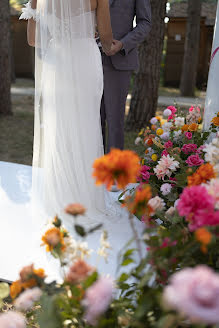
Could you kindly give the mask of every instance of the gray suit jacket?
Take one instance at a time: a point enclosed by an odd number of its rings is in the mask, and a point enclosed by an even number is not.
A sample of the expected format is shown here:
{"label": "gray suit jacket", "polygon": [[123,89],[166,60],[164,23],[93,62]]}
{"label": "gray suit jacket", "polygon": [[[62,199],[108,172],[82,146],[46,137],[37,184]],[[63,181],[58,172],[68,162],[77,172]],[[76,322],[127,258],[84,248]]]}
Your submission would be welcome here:
{"label": "gray suit jacket", "polygon": [[[114,56],[111,56],[111,60],[114,67],[119,70],[137,70],[138,66],[138,55],[137,46],[146,39],[151,27],[151,11],[150,0],[110,0],[110,6],[111,20],[114,38],[123,42],[124,48],[123,54],[119,53]],[[133,29],[133,22],[136,15],[137,26]]]}

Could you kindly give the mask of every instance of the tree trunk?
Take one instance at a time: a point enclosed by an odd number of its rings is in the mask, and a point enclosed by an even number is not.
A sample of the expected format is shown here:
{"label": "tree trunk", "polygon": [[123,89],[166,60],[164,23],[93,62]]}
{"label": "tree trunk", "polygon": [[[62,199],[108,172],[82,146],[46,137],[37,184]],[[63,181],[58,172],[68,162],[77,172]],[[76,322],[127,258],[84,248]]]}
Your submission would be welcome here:
{"label": "tree trunk", "polygon": [[199,58],[200,34],[201,9],[202,5],[202,0],[188,0],[188,16],[186,36],[185,44],[183,65],[181,78],[180,89],[182,96],[194,96],[195,92],[197,73],[198,64]]}
{"label": "tree trunk", "polygon": [[158,92],[160,77],[160,68],[161,64],[164,39],[165,25],[164,20],[166,12],[166,6],[167,0],[151,0],[152,14],[152,28],[149,37],[140,45],[139,50],[140,67],[138,72],[137,72],[133,89],[130,111],[126,123],[126,130],[136,130],[142,128],[148,123],[152,116],[154,116],[157,109]]}
{"label": "tree trunk", "polygon": [[9,0],[0,0],[0,114],[9,115],[11,114],[11,102],[10,95],[11,73],[11,65],[10,50],[11,46],[10,41],[10,13]]}

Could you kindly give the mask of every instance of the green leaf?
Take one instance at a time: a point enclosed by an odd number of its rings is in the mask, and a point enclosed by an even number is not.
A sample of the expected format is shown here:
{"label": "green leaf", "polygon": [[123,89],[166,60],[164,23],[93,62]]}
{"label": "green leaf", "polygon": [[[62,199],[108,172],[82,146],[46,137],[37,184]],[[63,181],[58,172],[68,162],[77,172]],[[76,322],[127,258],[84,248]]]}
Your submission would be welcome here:
{"label": "green leaf", "polygon": [[128,258],[127,258],[122,262],[122,266],[126,266],[134,262],[132,259]]}
{"label": "green leaf", "polygon": [[0,283],[0,299],[3,299],[9,296],[10,292],[10,289],[8,284],[6,283]]}
{"label": "green leaf", "polygon": [[73,226],[75,227],[75,231],[78,232],[76,233],[82,237],[85,237],[87,235],[85,230],[82,226],[78,225]]}
{"label": "green leaf", "polygon": [[120,276],[119,281],[120,282],[125,282],[129,277],[129,275],[125,273],[124,273]]}

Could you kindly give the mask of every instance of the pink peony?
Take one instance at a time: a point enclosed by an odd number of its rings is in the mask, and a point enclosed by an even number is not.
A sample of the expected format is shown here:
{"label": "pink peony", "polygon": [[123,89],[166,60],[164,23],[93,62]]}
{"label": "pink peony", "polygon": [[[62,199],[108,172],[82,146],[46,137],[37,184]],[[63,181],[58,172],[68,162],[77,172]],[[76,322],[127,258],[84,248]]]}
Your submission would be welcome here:
{"label": "pink peony", "polygon": [[164,144],[164,147],[167,149],[169,149],[173,147],[173,145],[172,141],[169,140],[169,141]]}
{"label": "pink peony", "polygon": [[[178,211],[181,216],[185,216],[190,223],[189,227],[191,231],[195,230],[197,228],[206,225],[215,225],[215,222],[217,222],[217,218],[209,214],[214,212],[214,205],[215,201],[213,197],[208,192],[205,186],[200,185],[198,186],[194,186],[185,188],[180,196],[177,206]],[[218,216],[217,214],[214,215]]]}
{"label": "pink peony", "polygon": [[195,268],[186,268],[176,273],[171,277],[169,285],[164,290],[163,298],[165,304],[189,318],[193,322],[197,322],[209,324],[215,324],[219,323],[219,275],[213,272],[213,270],[206,266],[198,266]]}
{"label": "pink peony", "polygon": [[186,154],[193,153],[191,152],[196,152],[197,150],[197,145],[195,144],[184,144],[181,150]]}
{"label": "pink peony", "polygon": [[106,311],[109,306],[112,299],[113,287],[113,283],[112,279],[104,277],[102,277],[92,285],[86,292],[85,297],[83,301],[83,305],[84,305],[86,309],[85,316],[85,320],[91,325],[95,326],[97,323],[99,317]]}
{"label": "pink peony", "polygon": [[37,287],[36,287],[32,289],[28,289],[25,291],[16,299],[14,304],[16,309],[20,311],[25,311],[30,310],[33,306],[35,302],[39,301],[39,300],[42,295],[42,291]]}
{"label": "pink peony", "polygon": [[176,115],[175,114],[177,111],[176,107],[172,106],[168,106],[170,107],[167,107],[167,109],[171,110],[172,114],[168,117],[168,120],[174,119],[174,118]]}
{"label": "pink peony", "polygon": [[26,328],[26,321],[24,317],[24,316],[19,313],[13,311],[9,311],[9,312],[1,314],[0,315],[0,327],[3,328]]}
{"label": "pink peony", "polygon": [[185,132],[185,137],[189,140],[191,140],[193,135],[192,134],[191,132]]}
{"label": "pink peony", "polygon": [[148,172],[151,168],[149,166],[143,165],[141,168],[139,177],[137,179],[138,182],[144,182],[142,181],[148,182],[150,178],[150,174],[151,176],[150,172]]}
{"label": "pink peony", "polygon": [[198,166],[202,165],[204,162],[204,160],[200,158],[198,154],[194,154],[196,155],[192,155],[187,158],[186,163],[187,163],[189,167]]}
{"label": "pink peony", "polygon": [[194,231],[201,227],[206,226],[214,226],[219,225],[219,211],[210,210],[202,209],[204,210],[199,210],[195,213],[190,221],[189,228],[190,231]]}

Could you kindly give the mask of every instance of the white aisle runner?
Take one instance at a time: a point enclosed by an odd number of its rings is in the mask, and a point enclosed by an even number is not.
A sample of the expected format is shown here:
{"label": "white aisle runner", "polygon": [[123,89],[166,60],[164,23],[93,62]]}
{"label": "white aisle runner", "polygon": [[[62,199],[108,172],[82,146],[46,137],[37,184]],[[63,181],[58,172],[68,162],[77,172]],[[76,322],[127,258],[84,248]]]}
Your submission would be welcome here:
{"label": "white aisle runner", "polygon": [[[30,201],[31,179],[31,167],[12,163],[0,162],[0,279],[17,280],[19,271],[23,266],[35,263],[36,267],[43,267],[50,278],[54,279],[59,277],[59,267],[56,261],[52,259],[46,253],[44,248],[40,247],[42,231],[42,227],[37,220],[32,219]],[[115,276],[117,265],[117,259],[118,253],[121,249],[133,236],[128,219],[126,214],[122,217],[118,217],[118,222],[115,218],[112,222],[108,221],[104,222],[104,228],[109,232],[109,240],[113,248],[110,252],[109,261],[107,265],[101,258],[98,265],[99,271]],[[93,235],[89,237],[89,247],[95,250],[99,247],[100,231],[96,231]],[[139,234],[144,230],[144,225],[136,219],[135,224]],[[94,251],[90,261],[93,265],[97,265],[97,259]],[[118,197],[118,193],[110,193],[109,197],[116,200]]]}

